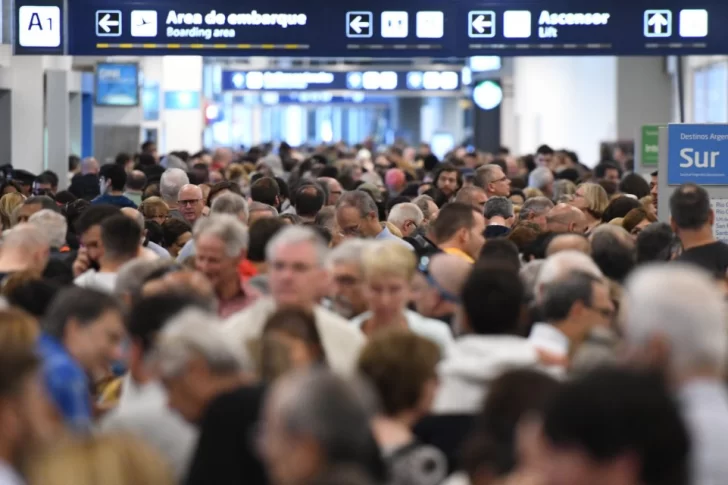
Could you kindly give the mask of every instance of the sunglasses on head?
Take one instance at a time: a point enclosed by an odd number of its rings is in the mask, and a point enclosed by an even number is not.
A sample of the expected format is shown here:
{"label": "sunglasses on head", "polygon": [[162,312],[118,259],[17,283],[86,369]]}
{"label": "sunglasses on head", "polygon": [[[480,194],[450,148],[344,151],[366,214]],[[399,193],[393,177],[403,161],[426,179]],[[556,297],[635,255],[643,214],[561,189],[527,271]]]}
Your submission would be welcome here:
{"label": "sunglasses on head", "polygon": [[429,267],[432,259],[430,255],[425,255],[420,258],[417,269],[426,279],[429,285],[435,288],[439,293],[442,299],[449,302],[459,304],[460,300],[459,296],[443,288],[434,278],[431,274]]}

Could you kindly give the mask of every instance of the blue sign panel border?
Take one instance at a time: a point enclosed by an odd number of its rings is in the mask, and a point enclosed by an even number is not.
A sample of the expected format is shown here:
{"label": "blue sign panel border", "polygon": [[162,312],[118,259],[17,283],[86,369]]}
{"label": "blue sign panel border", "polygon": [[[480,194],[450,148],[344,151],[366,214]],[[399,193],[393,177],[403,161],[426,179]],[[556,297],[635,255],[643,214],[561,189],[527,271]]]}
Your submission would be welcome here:
{"label": "blue sign panel border", "polygon": [[728,124],[669,124],[668,129],[668,162],[667,166],[668,174],[667,180],[669,185],[679,185],[690,182],[702,185],[728,185]]}

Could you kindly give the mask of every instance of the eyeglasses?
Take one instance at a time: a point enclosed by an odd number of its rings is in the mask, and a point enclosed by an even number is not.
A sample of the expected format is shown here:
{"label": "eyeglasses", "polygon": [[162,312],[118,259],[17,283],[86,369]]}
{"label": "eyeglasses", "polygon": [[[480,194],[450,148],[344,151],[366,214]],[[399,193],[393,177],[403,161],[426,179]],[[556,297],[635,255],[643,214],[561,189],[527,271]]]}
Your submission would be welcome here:
{"label": "eyeglasses", "polygon": [[425,277],[428,284],[437,290],[443,300],[453,303],[460,304],[460,297],[443,288],[434,278],[430,273],[429,267],[431,262],[431,256],[425,255],[420,258],[417,270]]}
{"label": "eyeglasses", "polygon": [[188,205],[193,205],[201,201],[203,199],[192,199],[190,200],[180,200],[179,199],[178,204],[183,206]]}

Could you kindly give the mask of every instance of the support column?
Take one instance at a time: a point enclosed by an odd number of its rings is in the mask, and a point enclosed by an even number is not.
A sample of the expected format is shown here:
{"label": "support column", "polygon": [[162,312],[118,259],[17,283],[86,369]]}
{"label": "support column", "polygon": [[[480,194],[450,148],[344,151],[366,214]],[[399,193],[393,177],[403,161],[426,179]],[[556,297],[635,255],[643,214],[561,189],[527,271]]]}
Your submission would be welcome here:
{"label": "support column", "polygon": [[[178,150],[185,150],[191,153],[197,152],[203,148],[204,116],[202,102],[203,60],[201,56],[164,56],[162,60],[162,89],[164,105],[161,115],[162,124],[161,145],[166,152]],[[176,107],[171,105],[172,99],[177,101]]]}
{"label": "support column", "polygon": [[42,56],[13,56],[11,66],[12,91],[11,98],[11,112],[12,116],[11,133],[11,162],[15,168],[24,169],[36,174],[44,171],[44,134],[45,130],[44,83],[44,60]]}
{"label": "support column", "polygon": [[396,103],[397,109],[396,123],[394,126],[397,138],[403,137],[409,144],[416,144],[420,142],[421,111],[422,105],[422,98],[398,98]]}
{"label": "support column", "polygon": [[[70,105],[69,72],[62,70],[49,70],[45,72],[47,100],[45,104],[45,115],[47,135],[46,151],[47,155],[45,168],[51,170],[60,176],[68,171],[67,164],[68,156],[72,151],[70,142],[71,138],[70,127],[71,118]],[[79,110],[78,123],[80,132],[80,108]]]}

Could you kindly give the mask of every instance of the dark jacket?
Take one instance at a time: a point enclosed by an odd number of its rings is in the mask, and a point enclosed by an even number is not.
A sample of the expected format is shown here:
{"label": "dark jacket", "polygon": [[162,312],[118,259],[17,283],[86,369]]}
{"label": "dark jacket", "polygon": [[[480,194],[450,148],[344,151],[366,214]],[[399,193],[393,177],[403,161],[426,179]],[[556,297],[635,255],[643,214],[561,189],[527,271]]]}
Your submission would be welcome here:
{"label": "dark jacket", "polygon": [[97,175],[93,174],[77,174],[72,179],[69,191],[78,198],[81,198],[90,201],[99,195],[100,191],[99,186],[99,179]]}

